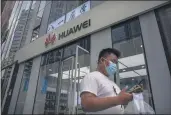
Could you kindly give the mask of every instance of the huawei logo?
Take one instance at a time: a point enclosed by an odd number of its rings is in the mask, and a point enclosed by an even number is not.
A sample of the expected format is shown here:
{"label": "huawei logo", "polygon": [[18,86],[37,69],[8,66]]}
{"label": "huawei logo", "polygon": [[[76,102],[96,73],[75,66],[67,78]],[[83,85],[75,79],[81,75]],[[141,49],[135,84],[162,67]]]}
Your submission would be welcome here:
{"label": "huawei logo", "polygon": [[52,44],[54,43],[56,39],[56,35],[54,33],[52,36],[49,34],[45,41],[45,46],[49,46],[47,45]]}

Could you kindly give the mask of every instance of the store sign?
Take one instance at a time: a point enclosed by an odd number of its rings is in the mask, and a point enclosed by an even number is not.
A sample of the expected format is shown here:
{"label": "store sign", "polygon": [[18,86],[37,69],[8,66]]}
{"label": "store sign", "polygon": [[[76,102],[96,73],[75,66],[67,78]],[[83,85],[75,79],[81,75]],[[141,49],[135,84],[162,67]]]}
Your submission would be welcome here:
{"label": "store sign", "polygon": [[89,11],[90,9],[90,1],[88,1],[86,2],[80,6],[66,14],[66,22],[67,22],[77,17],[83,13]]}
{"label": "store sign", "polygon": [[48,25],[48,28],[47,33],[48,33],[53,30],[64,24],[65,20],[65,15],[61,17],[55,21]]}
{"label": "store sign", "polygon": [[[83,29],[87,28],[91,26],[91,20],[89,19],[85,21],[71,28],[70,28],[63,32],[58,34],[58,40],[60,40],[72,34],[76,34],[74,33],[81,31]],[[53,34],[49,34],[45,41],[45,46],[49,46],[47,45],[52,44],[55,42],[56,38],[57,35],[54,33]]]}
{"label": "store sign", "polygon": [[70,28],[63,32],[58,35],[58,40],[62,39],[66,37],[79,31],[82,29],[84,29],[90,26],[91,26],[91,20],[89,19],[85,21],[80,24],[77,25],[71,28]]}
{"label": "store sign", "polygon": [[47,45],[52,44],[54,43],[56,39],[56,35],[55,34],[51,35],[49,34],[45,41],[45,46],[49,46]]}

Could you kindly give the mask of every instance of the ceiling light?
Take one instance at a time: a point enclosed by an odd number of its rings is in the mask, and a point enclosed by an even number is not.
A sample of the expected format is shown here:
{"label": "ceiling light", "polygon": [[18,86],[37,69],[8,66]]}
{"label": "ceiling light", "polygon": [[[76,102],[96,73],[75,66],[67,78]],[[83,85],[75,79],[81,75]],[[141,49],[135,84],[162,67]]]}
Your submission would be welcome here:
{"label": "ceiling light", "polygon": [[146,66],[141,66],[143,68]]}
{"label": "ceiling light", "polygon": [[143,47],[141,44],[140,47]]}
{"label": "ceiling light", "polygon": [[123,69],[123,73],[124,72],[127,70]]}
{"label": "ceiling light", "polygon": [[49,71],[52,71],[52,69],[49,69]]}

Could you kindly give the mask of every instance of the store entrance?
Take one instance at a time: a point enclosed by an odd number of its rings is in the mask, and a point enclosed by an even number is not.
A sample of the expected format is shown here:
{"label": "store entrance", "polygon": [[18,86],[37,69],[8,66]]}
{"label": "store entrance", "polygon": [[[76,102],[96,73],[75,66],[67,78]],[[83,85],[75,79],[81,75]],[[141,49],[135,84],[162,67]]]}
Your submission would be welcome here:
{"label": "store entrance", "polygon": [[57,102],[56,113],[59,114],[79,114],[84,113],[81,107],[80,100],[80,83],[84,76],[90,72],[90,56],[89,51],[77,45],[76,48],[76,52],[74,55],[62,60],[61,67],[61,73],[59,77],[60,79],[59,88],[57,98]]}

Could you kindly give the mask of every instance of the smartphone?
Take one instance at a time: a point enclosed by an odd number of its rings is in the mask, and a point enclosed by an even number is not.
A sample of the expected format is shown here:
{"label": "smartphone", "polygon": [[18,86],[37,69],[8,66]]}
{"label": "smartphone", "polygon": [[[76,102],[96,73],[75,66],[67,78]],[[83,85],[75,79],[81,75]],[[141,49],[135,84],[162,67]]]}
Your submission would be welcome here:
{"label": "smartphone", "polygon": [[130,88],[129,88],[127,92],[130,93],[138,93],[143,92],[143,88],[141,83],[145,80],[143,78],[139,83]]}

